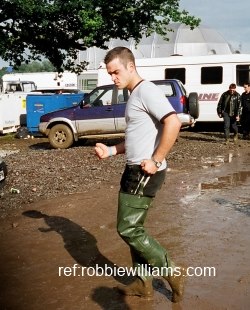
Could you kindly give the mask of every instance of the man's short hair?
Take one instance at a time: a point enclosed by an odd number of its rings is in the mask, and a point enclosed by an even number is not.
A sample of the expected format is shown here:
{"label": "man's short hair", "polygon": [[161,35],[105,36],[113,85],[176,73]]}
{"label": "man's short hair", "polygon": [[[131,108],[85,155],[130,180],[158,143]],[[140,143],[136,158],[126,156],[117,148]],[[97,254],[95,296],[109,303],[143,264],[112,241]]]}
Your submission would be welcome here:
{"label": "man's short hair", "polygon": [[229,86],[229,89],[236,89],[236,84],[235,83],[231,83]]}
{"label": "man's short hair", "polygon": [[131,63],[135,64],[135,58],[131,50],[125,47],[115,47],[107,53],[104,59],[104,63],[107,65],[110,62],[116,58],[119,58],[122,64],[125,66],[130,62],[133,62]]}

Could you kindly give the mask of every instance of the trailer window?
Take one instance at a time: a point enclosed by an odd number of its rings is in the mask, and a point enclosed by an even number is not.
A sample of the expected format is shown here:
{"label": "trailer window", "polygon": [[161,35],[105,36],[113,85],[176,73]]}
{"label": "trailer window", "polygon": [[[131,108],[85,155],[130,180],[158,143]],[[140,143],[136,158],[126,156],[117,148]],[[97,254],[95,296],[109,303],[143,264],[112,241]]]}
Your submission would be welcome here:
{"label": "trailer window", "polygon": [[247,65],[236,65],[236,84],[239,86],[243,86],[244,83],[249,83],[250,81],[250,64],[245,64]]}
{"label": "trailer window", "polygon": [[78,87],[83,91],[88,92],[96,88],[97,84],[97,79],[89,79],[85,78],[87,79],[82,79],[78,81]]}
{"label": "trailer window", "polygon": [[223,80],[223,68],[220,66],[216,66],[212,67],[202,67],[201,70],[201,84],[221,84]]}
{"label": "trailer window", "polygon": [[180,80],[183,84],[185,84],[186,76],[186,69],[184,68],[169,68],[165,69],[165,79],[176,79]]}

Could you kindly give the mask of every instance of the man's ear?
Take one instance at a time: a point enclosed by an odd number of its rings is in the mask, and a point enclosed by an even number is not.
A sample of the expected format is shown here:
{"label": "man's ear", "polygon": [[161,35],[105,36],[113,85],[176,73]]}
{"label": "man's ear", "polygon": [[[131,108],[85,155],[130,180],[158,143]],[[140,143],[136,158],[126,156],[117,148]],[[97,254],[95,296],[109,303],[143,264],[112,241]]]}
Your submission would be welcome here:
{"label": "man's ear", "polygon": [[129,72],[133,72],[135,70],[135,66],[133,62],[128,62],[127,67],[127,68]]}

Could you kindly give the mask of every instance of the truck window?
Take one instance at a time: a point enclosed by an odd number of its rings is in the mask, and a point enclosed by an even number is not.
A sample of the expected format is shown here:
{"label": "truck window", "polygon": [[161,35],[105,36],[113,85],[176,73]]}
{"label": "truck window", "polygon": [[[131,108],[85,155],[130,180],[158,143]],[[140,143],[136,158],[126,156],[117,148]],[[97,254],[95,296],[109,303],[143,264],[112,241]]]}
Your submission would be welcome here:
{"label": "truck window", "polygon": [[34,83],[22,83],[23,91],[25,92],[29,92],[36,89],[36,88]]}
{"label": "truck window", "polygon": [[215,66],[211,67],[202,67],[201,70],[201,84],[222,84],[223,78],[223,70],[222,66]]}
{"label": "truck window", "polygon": [[236,65],[236,84],[240,86],[243,86],[243,84],[250,81],[250,64],[247,64],[243,65]]}
{"label": "truck window", "polygon": [[98,88],[88,96],[86,98],[84,101],[85,105],[89,105],[88,104],[95,107],[96,106],[110,105],[112,104],[112,100],[113,88]]}
{"label": "truck window", "polygon": [[186,69],[184,68],[169,68],[165,69],[165,79],[176,79],[180,80],[183,84],[185,84],[186,78]]}
{"label": "truck window", "polygon": [[168,84],[161,84],[163,85],[159,84],[157,85],[164,93],[164,94],[166,97],[170,97],[175,95],[174,92],[174,90],[171,83],[166,83]]}
{"label": "truck window", "polygon": [[127,89],[117,89],[118,93],[117,91],[117,104],[122,104],[126,103],[129,97],[129,94]]}

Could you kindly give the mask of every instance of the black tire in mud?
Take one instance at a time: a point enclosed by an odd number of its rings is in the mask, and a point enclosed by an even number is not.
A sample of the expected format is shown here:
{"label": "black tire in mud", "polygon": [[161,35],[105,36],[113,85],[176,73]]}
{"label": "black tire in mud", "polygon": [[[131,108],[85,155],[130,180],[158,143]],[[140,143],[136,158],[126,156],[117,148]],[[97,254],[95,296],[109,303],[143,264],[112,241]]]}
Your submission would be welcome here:
{"label": "black tire in mud", "polygon": [[60,149],[66,149],[72,146],[74,142],[74,138],[73,134],[71,130],[67,125],[63,124],[57,124],[51,128],[48,136],[49,140],[50,143],[53,148]]}

